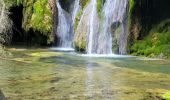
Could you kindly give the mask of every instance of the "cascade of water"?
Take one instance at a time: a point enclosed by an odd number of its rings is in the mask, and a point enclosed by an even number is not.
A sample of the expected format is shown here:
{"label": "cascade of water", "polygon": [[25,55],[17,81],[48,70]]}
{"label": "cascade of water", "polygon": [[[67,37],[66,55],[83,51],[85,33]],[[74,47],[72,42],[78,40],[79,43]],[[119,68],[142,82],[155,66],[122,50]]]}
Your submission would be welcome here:
{"label": "cascade of water", "polygon": [[[112,23],[117,22],[123,23],[124,19],[124,14],[125,16],[127,6],[128,0],[106,0],[106,1],[103,8],[102,14],[104,18],[103,18],[102,22],[101,29],[98,42],[99,42],[98,49],[98,53],[101,54],[112,54],[112,36],[111,27]],[[121,28],[122,32],[120,34],[123,32],[124,34],[124,27]],[[119,44],[119,46],[121,45],[123,44]],[[122,39],[124,39],[123,37]],[[122,41],[121,39],[120,41]]]}
{"label": "cascade of water", "polygon": [[91,0],[91,4],[92,8],[91,11],[92,9],[89,22],[89,31],[88,40],[87,49],[87,53],[90,54],[95,53],[94,51],[93,53],[93,48],[96,47],[92,44],[94,44],[94,39],[93,41],[95,32],[93,31],[96,31],[94,27],[95,26],[94,23],[95,25],[95,20],[94,20],[96,13],[97,15],[96,4],[96,0]]}
{"label": "cascade of water", "polygon": [[74,6],[72,14],[72,18],[73,24],[75,23],[75,19],[77,14],[79,11],[81,7],[79,3],[80,3],[80,0],[75,0]]}
{"label": "cascade of water", "polygon": [[73,35],[71,30],[72,30],[70,22],[66,17],[66,13],[68,13],[62,9],[58,1],[57,0],[58,15],[58,22],[57,33],[56,31],[57,36],[59,39],[59,47],[66,48],[71,48],[72,46],[72,39]]}

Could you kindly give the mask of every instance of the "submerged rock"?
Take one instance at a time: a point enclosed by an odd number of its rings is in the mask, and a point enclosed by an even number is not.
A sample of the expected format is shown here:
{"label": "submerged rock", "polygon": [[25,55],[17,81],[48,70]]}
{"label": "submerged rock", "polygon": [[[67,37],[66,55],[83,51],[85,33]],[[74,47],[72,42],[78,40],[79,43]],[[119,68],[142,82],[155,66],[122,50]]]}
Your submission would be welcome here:
{"label": "submerged rock", "polygon": [[4,95],[0,89],[0,100],[6,100],[5,96]]}

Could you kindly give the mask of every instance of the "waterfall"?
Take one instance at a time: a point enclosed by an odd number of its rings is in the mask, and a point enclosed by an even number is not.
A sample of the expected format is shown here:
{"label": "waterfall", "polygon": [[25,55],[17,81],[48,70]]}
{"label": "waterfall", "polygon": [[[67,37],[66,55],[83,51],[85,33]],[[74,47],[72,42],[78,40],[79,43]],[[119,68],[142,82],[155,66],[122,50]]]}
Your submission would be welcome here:
{"label": "waterfall", "polygon": [[89,25],[89,30],[90,28],[88,38],[87,52],[89,54],[95,53],[94,51],[93,53],[93,48],[94,40],[93,42],[94,36],[94,31],[97,31],[93,29],[95,29],[94,26],[94,22],[95,24],[94,19],[94,17],[97,12],[96,7],[96,0],[91,0],[92,10],[91,8],[92,11],[90,16]]}
{"label": "waterfall", "polygon": [[80,3],[80,0],[75,0],[74,6],[72,14],[72,20],[74,25],[76,17],[76,16],[79,11],[81,7],[79,3]]}
{"label": "waterfall", "polygon": [[57,30],[56,34],[59,40],[59,47],[66,48],[71,48],[72,46],[72,42],[73,34],[72,29],[73,31],[72,24],[72,20],[71,22],[69,18],[70,16],[67,12],[62,9],[58,1],[57,0],[58,15],[58,23]]}
{"label": "waterfall", "polygon": [[121,32],[118,34],[120,34],[119,38],[118,42],[119,40],[118,46],[119,44],[119,52],[120,54],[124,54],[126,51],[125,49],[124,51],[126,45],[125,45],[127,40],[126,35],[127,37],[126,32],[126,25],[123,24],[125,24],[124,19],[125,18],[124,16],[126,15],[128,0],[106,0],[103,8],[102,14],[103,16],[103,20],[101,22],[101,29],[99,34],[98,47],[98,53],[101,54],[112,54],[112,53],[113,33],[111,31],[111,27],[113,23],[120,22],[121,24]]}
{"label": "waterfall", "polygon": [[97,0],[91,0],[89,4],[83,9],[83,13],[81,17],[76,31],[75,38],[76,45],[81,48],[85,48],[87,54],[104,54],[109,55],[107,54],[112,54],[112,52],[122,54],[126,54],[127,40],[127,16],[128,0],[105,0],[105,1],[101,9],[101,14],[100,19],[97,12]]}
{"label": "waterfall", "polygon": [[97,6],[96,3],[97,5],[97,0],[91,0],[89,4],[84,8],[83,12],[77,27],[75,34],[75,41],[78,45],[79,46],[83,46],[84,49],[86,49],[86,53],[91,54],[97,53],[97,45],[98,45],[97,41],[99,26],[99,21],[100,23],[98,16],[96,6]]}

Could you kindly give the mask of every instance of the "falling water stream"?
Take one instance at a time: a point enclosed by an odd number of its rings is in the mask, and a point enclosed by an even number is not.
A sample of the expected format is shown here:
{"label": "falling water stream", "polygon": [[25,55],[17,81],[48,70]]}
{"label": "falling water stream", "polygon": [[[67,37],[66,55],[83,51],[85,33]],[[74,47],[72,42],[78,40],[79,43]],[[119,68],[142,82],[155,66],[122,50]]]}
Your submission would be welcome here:
{"label": "falling water stream", "polygon": [[62,9],[60,4],[57,0],[58,15],[58,24],[57,31],[56,33],[59,40],[59,47],[64,48],[71,48],[72,46],[72,41],[73,35],[71,25],[72,25],[66,16],[67,12]]}
{"label": "falling water stream", "polygon": [[[111,28],[112,24],[118,22],[122,23],[123,26],[124,19],[125,14],[127,9],[128,0],[106,0],[106,1],[103,8],[102,14],[104,18],[101,23],[102,23],[101,27],[101,31],[100,32],[98,44],[99,44],[98,47],[98,53],[101,54],[112,54],[113,37],[114,32],[113,34],[111,31],[112,30]],[[123,44],[127,44],[126,43],[127,38],[120,38],[119,41],[120,42],[119,47],[125,46]],[[119,34],[122,34],[126,36],[127,33],[125,32],[124,27],[123,28],[122,26],[121,31]],[[121,55],[122,53],[122,49],[123,48],[119,49]],[[123,35],[119,35],[121,36]],[[123,47],[125,48],[127,47]]]}
{"label": "falling water stream", "polygon": [[[127,20],[127,16],[128,0],[106,0],[102,8],[101,12],[101,16],[99,18],[99,15],[97,11],[97,1],[95,0],[91,0],[89,4],[86,6],[84,10],[80,21],[77,29],[77,33],[81,35],[82,34],[86,33],[86,36],[83,36],[83,38],[86,38],[86,50],[87,54],[94,55],[100,54],[101,55],[112,55],[113,53],[112,54],[113,45],[118,45],[117,47],[119,52],[117,53],[122,54],[126,54],[127,42],[127,26],[126,22]],[[119,27],[113,27],[115,23],[121,25],[115,25]],[[117,32],[118,28],[121,31]],[[113,42],[116,41],[118,42]]]}
{"label": "falling water stream", "polygon": [[93,49],[94,39],[93,41],[94,37],[94,33],[96,33],[93,31],[97,31],[93,29],[95,29],[94,26],[95,21],[94,20],[95,14],[97,13],[96,8],[96,0],[91,0],[92,9],[90,10],[92,10],[91,13],[89,23],[89,28],[90,26],[89,30],[90,28],[89,32],[88,41],[87,52],[88,54],[92,54],[94,52],[92,51]]}
{"label": "falling water stream", "polygon": [[80,0],[75,0],[74,5],[74,7],[72,13],[72,17],[73,25],[75,23],[75,19],[77,14],[79,11],[81,7],[79,3],[80,3]]}

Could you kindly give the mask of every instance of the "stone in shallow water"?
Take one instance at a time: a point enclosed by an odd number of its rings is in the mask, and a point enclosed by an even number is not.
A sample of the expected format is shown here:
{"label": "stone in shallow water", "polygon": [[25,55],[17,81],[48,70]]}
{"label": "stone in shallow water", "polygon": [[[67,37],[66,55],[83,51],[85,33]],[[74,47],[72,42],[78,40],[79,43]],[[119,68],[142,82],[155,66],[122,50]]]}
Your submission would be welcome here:
{"label": "stone in shallow water", "polygon": [[6,100],[5,96],[4,95],[0,89],[0,100]]}

